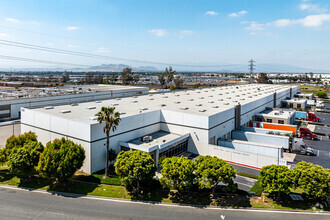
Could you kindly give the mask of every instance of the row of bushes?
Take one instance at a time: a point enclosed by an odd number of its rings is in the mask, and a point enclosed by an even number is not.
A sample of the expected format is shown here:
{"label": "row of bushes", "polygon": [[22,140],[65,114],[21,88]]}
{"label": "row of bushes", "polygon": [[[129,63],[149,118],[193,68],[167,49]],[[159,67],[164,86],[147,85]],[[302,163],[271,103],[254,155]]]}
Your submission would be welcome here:
{"label": "row of bushes", "polygon": [[290,193],[290,188],[299,188],[303,190],[306,195],[312,198],[320,201],[324,201],[330,194],[330,169],[323,168],[323,167],[302,161],[298,163],[296,167],[294,167],[293,171],[289,169],[285,166],[276,165],[272,165],[266,166],[261,169],[259,178],[260,184],[263,190],[272,194],[277,194],[277,198],[279,201],[281,193]]}
{"label": "row of bushes", "polygon": [[[186,157],[180,156],[182,157],[173,157],[164,159],[161,164],[162,168],[161,173],[162,177],[158,180],[163,188],[173,189],[183,192],[191,190],[192,188],[207,189],[212,189],[214,194],[216,186],[221,182],[227,185],[223,189],[223,191],[233,192],[236,191],[237,187],[233,180],[236,175],[236,171],[233,167],[223,160],[216,157],[206,156],[201,156],[194,162]],[[116,174],[121,178],[123,184],[130,190],[135,189],[140,190],[141,184],[153,182],[153,179],[155,175],[156,167],[155,163],[149,153],[138,151],[124,151],[120,152],[114,165]]]}
{"label": "row of bushes", "polygon": [[64,138],[60,139],[56,139],[52,142],[48,142],[45,147],[37,140],[37,136],[32,131],[15,137],[14,135],[7,139],[5,147],[6,148],[0,149],[0,163],[7,163],[10,172],[18,174],[24,179],[28,179],[37,174],[44,178],[53,179],[57,182],[64,182],[73,175],[76,171],[82,167],[85,156],[85,151],[81,146],[76,144],[71,141]]}

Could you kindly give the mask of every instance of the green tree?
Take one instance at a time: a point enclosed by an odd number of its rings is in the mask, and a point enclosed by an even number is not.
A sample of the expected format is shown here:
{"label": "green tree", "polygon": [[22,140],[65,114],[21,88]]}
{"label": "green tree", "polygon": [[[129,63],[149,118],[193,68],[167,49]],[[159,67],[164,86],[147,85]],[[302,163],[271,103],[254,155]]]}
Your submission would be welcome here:
{"label": "green tree", "polygon": [[40,175],[45,178],[55,178],[56,182],[64,182],[73,175],[76,171],[82,167],[85,157],[85,152],[82,146],[74,143],[73,141],[63,138],[61,139],[56,139],[52,142],[47,143],[46,147],[40,157],[38,165],[37,170]]}
{"label": "green tree", "polygon": [[168,67],[170,68],[165,68],[165,70],[164,74],[166,77],[166,83],[168,84],[172,82],[174,78],[174,75],[176,71],[173,70],[171,66]]}
{"label": "green tree", "polygon": [[21,147],[17,147],[12,150],[8,158],[7,163],[9,170],[14,173],[21,174],[22,176],[26,176],[30,177],[34,174],[36,173],[36,169],[35,169],[38,164],[40,155],[43,151],[44,149],[43,145],[39,142],[35,141],[30,141],[26,143]]}
{"label": "green tree", "polygon": [[121,178],[123,184],[128,188],[133,187],[139,190],[141,182],[146,182],[151,181],[155,174],[156,168],[155,162],[152,158],[149,153],[140,151],[121,151],[117,157],[115,164],[115,171],[117,175]]}
{"label": "green tree", "polygon": [[233,167],[223,160],[216,157],[206,156],[201,156],[197,158],[195,162],[196,166],[196,176],[198,180],[198,184],[200,189],[208,188],[206,189],[212,189],[213,195],[215,192],[215,187],[221,182],[222,182],[229,185],[230,186],[234,184],[233,180],[236,176],[236,171]]}
{"label": "green tree", "polygon": [[105,173],[105,177],[109,175],[109,147],[110,135],[110,131],[115,132],[120,121],[120,114],[119,112],[115,112],[115,107],[103,107],[100,109],[102,110],[97,113],[94,115],[98,117],[97,120],[99,123],[100,124],[104,123],[104,126],[103,131],[106,135],[107,142],[106,143],[106,162]]}
{"label": "green tree", "polygon": [[26,144],[31,141],[33,141],[37,142],[37,137],[35,133],[31,132],[27,132],[23,134],[17,136],[13,135],[6,140],[5,148],[0,151],[0,161],[1,163],[5,163],[10,155],[13,149],[18,148],[20,148],[24,146],[24,144]]}
{"label": "green tree", "polygon": [[300,188],[304,190],[306,194],[318,200],[323,200],[328,196],[330,196],[330,169],[326,169],[318,165],[314,165],[313,163],[308,163],[304,161],[298,163],[296,167],[294,169],[294,180],[295,186]]}
{"label": "green tree", "polygon": [[109,80],[110,82],[110,84],[115,84],[118,80],[118,75],[117,77],[116,73],[112,73]]}
{"label": "green tree", "polygon": [[160,178],[160,182],[164,188],[176,189],[180,191],[188,191],[194,184],[195,178],[194,171],[195,167],[194,162],[193,162],[189,159],[186,157],[180,156],[182,157],[175,157],[167,158],[163,160],[162,165],[163,169],[161,171],[162,177]]}
{"label": "green tree", "polygon": [[262,187],[264,191],[266,191],[270,193],[277,193],[277,200],[279,200],[282,192],[286,193],[290,192],[289,188],[293,186],[293,180],[294,176],[293,171],[289,169],[285,166],[277,165],[267,165],[269,166],[265,166],[261,169],[259,179]]}
{"label": "green tree", "polygon": [[122,70],[121,76],[122,84],[125,85],[131,84],[129,83],[133,81],[132,69],[130,68],[126,68]]}
{"label": "green tree", "polygon": [[320,98],[324,98],[327,97],[327,93],[323,91],[320,91],[314,94]]}
{"label": "green tree", "polygon": [[183,82],[184,82],[183,78],[179,77],[181,76],[176,76],[173,80],[176,88],[181,88],[183,86]]}
{"label": "green tree", "polygon": [[158,76],[158,78],[159,82],[163,89],[164,88],[165,88],[166,83],[166,79],[164,73],[160,73]]}
{"label": "green tree", "polygon": [[257,80],[258,83],[272,83],[269,79],[266,73],[259,73]]}
{"label": "green tree", "polygon": [[171,85],[170,87],[170,91],[172,91],[176,90],[176,86],[175,85]]}

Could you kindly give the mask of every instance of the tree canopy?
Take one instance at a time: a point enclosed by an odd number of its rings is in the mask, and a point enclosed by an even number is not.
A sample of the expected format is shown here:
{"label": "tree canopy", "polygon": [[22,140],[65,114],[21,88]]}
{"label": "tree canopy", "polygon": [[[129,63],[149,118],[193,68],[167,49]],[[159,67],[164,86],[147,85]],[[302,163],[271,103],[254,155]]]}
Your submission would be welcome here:
{"label": "tree canopy", "polygon": [[294,169],[294,175],[295,173],[294,180],[295,186],[300,188],[304,190],[306,194],[316,199],[320,200],[324,199],[328,196],[330,196],[330,169],[326,169],[318,165],[317,165],[303,161],[298,163],[296,167]]}
{"label": "tree canopy", "polygon": [[320,98],[324,98],[327,97],[327,93],[323,91],[320,91],[314,94]]}
{"label": "tree canopy", "polygon": [[155,162],[152,158],[149,153],[140,151],[121,151],[117,157],[116,161],[114,165],[116,174],[121,178],[122,182],[127,188],[131,188],[131,187],[139,189],[141,182],[146,182],[152,180],[155,174],[156,168]]}
{"label": "tree canopy", "polygon": [[42,154],[41,154],[37,169],[39,173],[42,177],[49,178],[54,178],[58,181],[64,181],[71,177],[76,171],[82,167],[85,157],[85,151],[81,145],[76,144],[70,140],[64,138],[60,139],[56,139],[52,142],[47,143],[46,147]]}
{"label": "tree canopy", "polygon": [[194,182],[195,178],[194,172],[195,166],[194,162],[189,159],[186,157],[180,156],[182,157],[175,157],[167,158],[163,160],[162,165],[163,169],[161,171],[162,177],[160,178],[160,182],[164,188],[176,189],[180,191],[188,191],[194,185],[195,181]]}
{"label": "tree canopy", "polygon": [[223,160],[216,157],[206,156],[201,156],[196,159],[195,164],[196,162],[196,176],[198,179],[198,184],[201,190],[205,188],[209,189],[213,189],[213,193],[216,186],[221,182],[230,185],[234,184],[233,180],[236,176],[236,171],[233,167]]}
{"label": "tree canopy", "polygon": [[278,200],[280,196],[281,191],[282,192],[287,193],[291,192],[289,188],[293,186],[293,180],[294,176],[293,171],[289,169],[285,166],[273,165],[269,165],[264,167],[263,167],[260,172],[259,181],[260,179],[261,186],[264,190],[270,193],[278,193]]}
{"label": "tree canopy", "polygon": [[127,67],[128,68],[123,69],[122,74],[121,72],[121,77],[122,83],[123,85],[127,85],[131,83],[133,80],[133,78],[132,69]]}
{"label": "tree canopy", "polygon": [[13,148],[8,158],[7,162],[9,170],[14,173],[20,174],[24,176],[26,176],[24,175],[30,176],[37,172],[35,168],[38,164],[39,160],[39,158],[44,149],[43,145],[39,142],[35,141],[29,141],[22,146]]}

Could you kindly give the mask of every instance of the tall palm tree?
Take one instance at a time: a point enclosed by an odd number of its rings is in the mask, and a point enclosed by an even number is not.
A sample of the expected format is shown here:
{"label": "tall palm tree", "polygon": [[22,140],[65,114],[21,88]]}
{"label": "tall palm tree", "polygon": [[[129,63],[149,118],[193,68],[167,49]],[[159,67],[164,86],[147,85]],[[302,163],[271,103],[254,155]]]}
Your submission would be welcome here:
{"label": "tall palm tree", "polygon": [[100,124],[105,123],[104,126],[103,130],[107,137],[106,156],[106,161],[105,176],[108,176],[109,172],[108,167],[109,169],[109,147],[110,131],[114,132],[119,124],[120,120],[120,114],[119,112],[115,112],[115,107],[102,107],[100,111],[96,114],[94,115],[98,117],[97,120],[99,123]]}

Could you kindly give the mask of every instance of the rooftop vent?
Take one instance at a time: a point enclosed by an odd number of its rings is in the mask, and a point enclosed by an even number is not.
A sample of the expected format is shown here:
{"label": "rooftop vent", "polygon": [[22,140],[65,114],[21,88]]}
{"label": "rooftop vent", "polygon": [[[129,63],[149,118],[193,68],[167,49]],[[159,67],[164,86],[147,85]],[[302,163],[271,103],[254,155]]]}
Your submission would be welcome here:
{"label": "rooftop vent", "polygon": [[72,112],[70,111],[72,110],[61,110],[60,112],[63,114],[68,113]]}
{"label": "rooftop vent", "polygon": [[217,94],[220,95],[224,95],[221,93]]}
{"label": "rooftop vent", "polygon": [[118,101],[122,99],[118,98],[116,100]]}
{"label": "rooftop vent", "polygon": [[202,106],[202,104],[196,104],[196,106]]}
{"label": "rooftop vent", "polygon": [[211,96],[207,96],[209,97],[213,97],[213,95],[209,95]]}
{"label": "rooftop vent", "polygon": [[204,97],[199,97],[199,99],[204,99]]}
{"label": "rooftop vent", "polygon": [[176,101],[178,102],[173,102],[176,104],[180,104],[182,102]]}
{"label": "rooftop vent", "polygon": [[197,91],[197,93],[200,93],[200,91]]}
{"label": "rooftop vent", "polygon": [[214,103],[214,101],[210,101],[207,103]]}
{"label": "rooftop vent", "polygon": [[120,115],[122,115],[126,114],[126,112],[120,112]]}
{"label": "rooftop vent", "polygon": [[245,98],[241,98],[240,100],[245,100]]}
{"label": "rooftop vent", "polygon": [[95,101],[95,103],[102,103],[102,101],[98,100],[99,101]]}
{"label": "rooftop vent", "polygon": [[162,107],[166,106],[166,104],[161,104],[161,108]]}
{"label": "rooftop vent", "polygon": [[201,110],[198,111],[200,112],[206,112],[206,110],[205,109],[201,109]]}
{"label": "rooftop vent", "polygon": [[96,109],[96,107],[94,106],[90,106],[86,108],[90,110],[92,109]]}
{"label": "rooftop vent", "polygon": [[139,109],[143,111],[148,110],[148,108],[141,108]]}
{"label": "rooftop vent", "polygon": [[98,116],[92,116],[88,118],[91,120],[97,120]]}
{"label": "rooftop vent", "polygon": [[231,99],[231,97],[227,97],[227,99]]}
{"label": "rooftop vent", "polygon": [[194,99],[188,99],[188,101],[194,101]]}
{"label": "rooftop vent", "polygon": [[44,107],[45,110],[54,109],[54,107],[52,106],[48,106]]}
{"label": "rooftop vent", "polygon": [[177,96],[181,96],[178,94],[174,95]]}
{"label": "rooftop vent", "polygon": [[139,101],[134,100],[130,102],[134,103],[137,103]]}
{"label": "rooftop vent", "polygon": [[212,108],[219,108],[219,106],[212,106]]}
{"label": "rooftop vent", "polygon": [[168,96],[164,96],[163,98],[168,98]]}
{"label": "rooftop vent", "polygon": [[224,105],[229,105],[229,103],[224,103]]}
{"label": "rooftop vent", "polygon": [[190,95],[190,93],[186,93],[186,95]]}
{"label": "rooftop vent", "polygon": [[72,103],[71,106],[78,106],[80,104],[76,103]]}
{"label": "rooftop vent", "polygon": [[110,105],[114,106],[118,106],[120,104],[116,103],[114,103]]}
{"label": "rooftop vent", "polygon": [[150,98],[147,100],[154,100],[154,98]]}
{"label": "rooftop vent", "polygon": [[252,96],[248,96],[248,98],[252,98]]}
{"label": "rooftop vent", "polygon": [[237,95],[234,97],[239,97],[241,95]]}
{"label": "rooftop vent", "polygon": [[223,101],[223,99],[218,99],[218,101]]}
{"label": "rooftop vent", "polygon": [[182,107],[181,110],[188,110],[190,108],[186,107]]}

